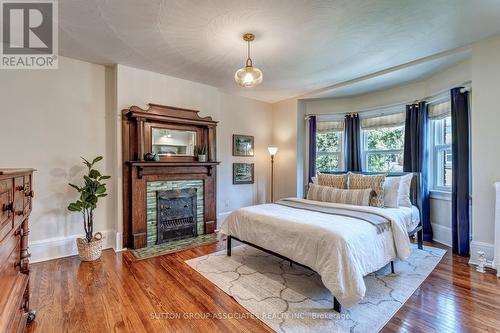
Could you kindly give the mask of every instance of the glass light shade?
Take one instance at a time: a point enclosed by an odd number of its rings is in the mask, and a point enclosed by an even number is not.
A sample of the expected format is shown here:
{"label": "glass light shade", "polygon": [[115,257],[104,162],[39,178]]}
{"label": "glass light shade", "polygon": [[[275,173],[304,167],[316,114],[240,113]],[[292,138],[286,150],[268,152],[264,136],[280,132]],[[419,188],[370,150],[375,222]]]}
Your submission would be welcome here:
{"label": "glass light shade", "polygon": [[239,69],[235,74],[235,80],[240,86],[245,87],[253,87],[259,84],[263,81],[263,75],[261,70],[255,67],[251,66],[246,66],[246,67]]}
{"label": "glass light shade", "polygon": [[278,150],[278,148],[276,147],[268,147],[268,150],[271,156],[277,155],[276,154]]}

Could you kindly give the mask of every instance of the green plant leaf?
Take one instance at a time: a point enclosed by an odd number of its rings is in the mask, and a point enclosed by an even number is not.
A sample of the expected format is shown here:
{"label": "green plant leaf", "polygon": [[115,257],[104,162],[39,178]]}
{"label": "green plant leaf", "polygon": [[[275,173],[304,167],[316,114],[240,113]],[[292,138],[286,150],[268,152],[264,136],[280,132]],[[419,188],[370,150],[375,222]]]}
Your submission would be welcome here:
{"label": "green plant leaf", "polygon": [[80,187],[79,187],[76,185],[69,183],[70,186],[74,188],[78,191],[80,192],[81,191]]}
{"label": "green plant leaf", "polygon": [[81,211],[81,205],[77,202],[75,203],[70,203],[68,207],[68,210],[75,212],[77,212]]}
{"label": "green plant leaf", "polygon": [[85,183],[87,186],[91,186],[93,184],[93,180],[88,176],[84,175]]}
{"label": "green plant leaf", "polygon": [[96,196],[98,197],[104,197],[108,195],[107,193],[103,193],[105,194],[100,194]]}
{"label": "green plant leaf", "polygon": [[89,176],[90,178],[95,179],[99,178],[101,175],[99,171],[94,169],[92,169],[91,171],[90,169]]}
{"label": "green plant leaf", "polygon": [[88,203],[91,205],[95,205],[97,203],[98,199],[99,198],[95,195],[89,195],[86,201]]}
{"label": "green plant leaf", "polygon": [[80,158],[82,159],[84,164],[90,169],[92,165],[91,164],[89,161],[82,157]]}
{"label": "green plant leaf", "polygon": [[99,156],[95,158],[94,159],[92,162],[92,165],[102,160],[104,158],[101,156]]}
{"label": "green plant leaf", "polygon": [[109,179],[112,177],[110,176],[102,176],[101,175],[100,180],[104,180]]}
{"label": "green plant leaf", "polygon": [[105,185],[101,185],[103,184],[99,185],[96,189],[95,193],[98,194],[102,194],[106,192],[106,188]]}

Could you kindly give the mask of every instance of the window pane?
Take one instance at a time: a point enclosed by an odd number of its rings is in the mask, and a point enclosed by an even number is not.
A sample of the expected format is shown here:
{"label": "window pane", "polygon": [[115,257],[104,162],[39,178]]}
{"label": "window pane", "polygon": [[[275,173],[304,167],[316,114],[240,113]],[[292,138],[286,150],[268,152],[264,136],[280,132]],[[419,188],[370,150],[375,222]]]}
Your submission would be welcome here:
{"label": "window pane", "polygon": [[396,150],[403,149],[404,145],[404,127],[396,127],[392,128],[384,128],[369,130],[366,131],[366,144],[368,150]]}
{"label": "window pane", "polygon": [[444,141],[443,139],[444,144],[452,144],[452,136],[451,117],[447,117],[442,120],[444,124]]}
{"label": "window pane", "polygon": [[340,168],[339,158],[339,154],[319,154],[321,155],[317,155],[316,162],[316,170],[319,172],[338,171]]}
{"label": "window pane", "polygon": [[337,152],[341,151],[341,136],[344,132],[334,131],[336,132],[317,133],[316,138],[317,152]]}
{"label": "window pane", "polygon": [[452,183],[452,150],[451,152],[452,134],[451,117],[447,117],[442,119],[431,120],[433,131],[431,138],[432,138],[431,145],[433,154],[432,157],[432,176],[433,182],[432,187],[437,190],[442,190],[447,191],[451,189]]}
{"label": "window pane", "polygon": [[451,189],[452,183],[452,154],[450,148],[444,148],[438,150],[437,157],[437,169],[436,185],[439,187],[450,187]]}
{"label": "window pane", "polygon": [[373,172],[403,172],[403,155],[402,151],[397,153],[374,153],[368,154],[367,159],[367,167],[368,171]]}

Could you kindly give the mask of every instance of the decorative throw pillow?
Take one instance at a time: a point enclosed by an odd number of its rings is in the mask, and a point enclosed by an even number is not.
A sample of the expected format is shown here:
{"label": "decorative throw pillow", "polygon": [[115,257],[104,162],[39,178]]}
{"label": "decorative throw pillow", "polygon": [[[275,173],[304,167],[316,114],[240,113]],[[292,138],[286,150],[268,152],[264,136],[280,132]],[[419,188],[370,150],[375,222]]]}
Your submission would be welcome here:
{"label": "decorative throw pillow", "polygon": [[384,184],[384,206],[390,208],[398,208],[399,206],[398,202],[399,196],[399,189],[400,185],[401,177],[386,177]]}
{"label": "decorative throw pillow", "polygon": [[318,185],[331,187],[341,189],[347,189],[347,181],[348,177],[347,174],[336,175],[332,174],[326,174],[318,173],[317,177],[317,181]]}
{"label": "decorative throw pillow", "polygon": [[327,186],[323,186],[314,184],[310,184],[310,186],[307,195],[307,200],[312,200],[326,202],[349,204],[363,206],[369,206],[371,196],[373,192],[372,189],[349,190],[345,189],[339,189]]}
{"label": "decorative throw pillow", "polygon": [[368,175],[356,174],[349,172],[349,189],[367,189],[371,188],[375,192],[375,196],[371,197],[370,204],[371,206],[380,207],[384,207],[384,184],[386,176],[385,174],[379,175]]}
{"label": "decorative throw pillow", "polygon": [[399,206],[408,207],[412,207],[410,196],[411,183],[413,178],[413,174],[406,174],[408,175],[401,176],[400,184],[398,192],[398,204]]}

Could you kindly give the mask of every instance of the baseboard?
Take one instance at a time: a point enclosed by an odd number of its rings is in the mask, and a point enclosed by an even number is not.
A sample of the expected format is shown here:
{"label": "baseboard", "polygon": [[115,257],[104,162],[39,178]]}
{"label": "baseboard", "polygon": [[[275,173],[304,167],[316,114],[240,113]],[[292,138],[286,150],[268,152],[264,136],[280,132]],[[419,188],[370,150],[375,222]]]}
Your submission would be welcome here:
{"label": "baseboard", "polygon": [[492,261],[494,257],[494,244],[486,243],[472,240],[470,244],[470,257],[469,264],[477,265],[479,256],[478,255],[478,251],[483,251],[487,260]]}
{"label": "baseboard", "polygon": [[[59,237],[36,241],[29,242],[29,250],[31,254],[30,263],[40,262],[74,255],[78,254],[75,239],[83,236],[81,235],[71,235],[73,236]],[[113,229],[108,231],[101,231],[104,240],[103,249],[114,248],[117,238],[117,234]]]}
{"label": "baseboard", "polygon": [[431,223],[433,234],[433,240],[442,244],[446,245],[450,247],[452,246],[452,232],[451,227],[447,227],[439,224],[435,224]]}

